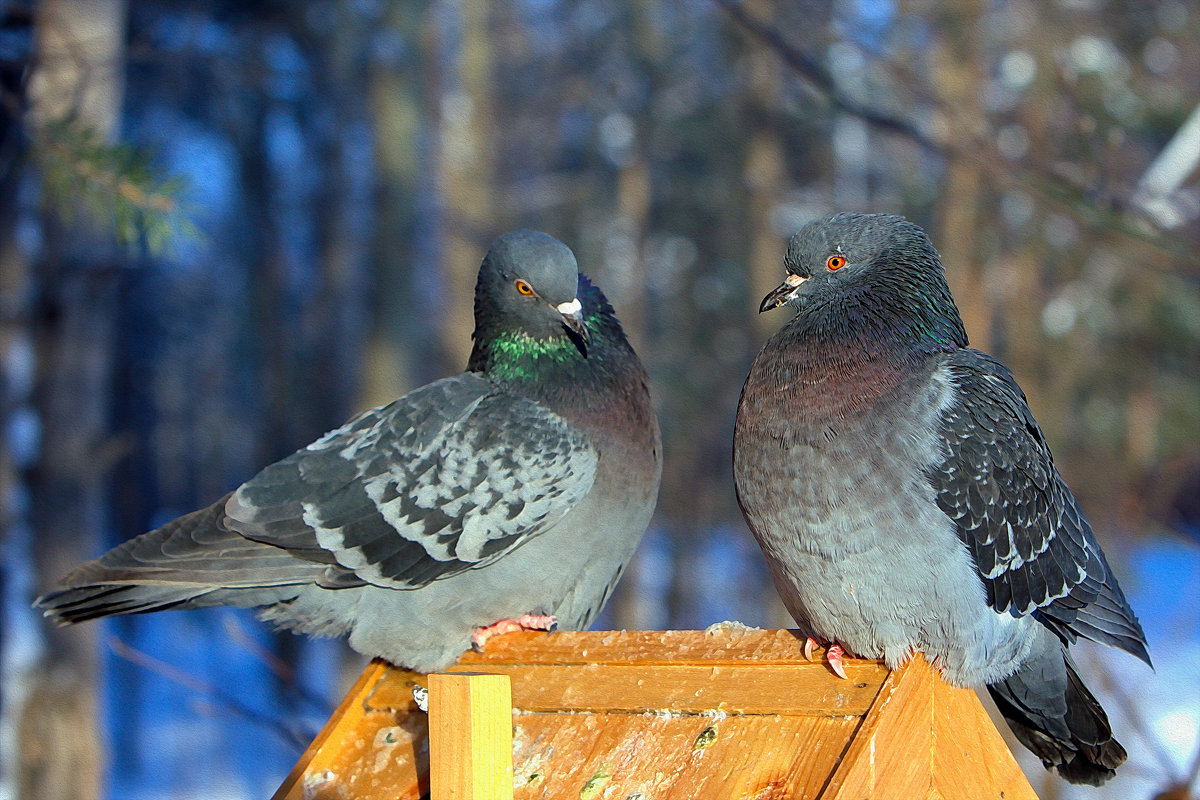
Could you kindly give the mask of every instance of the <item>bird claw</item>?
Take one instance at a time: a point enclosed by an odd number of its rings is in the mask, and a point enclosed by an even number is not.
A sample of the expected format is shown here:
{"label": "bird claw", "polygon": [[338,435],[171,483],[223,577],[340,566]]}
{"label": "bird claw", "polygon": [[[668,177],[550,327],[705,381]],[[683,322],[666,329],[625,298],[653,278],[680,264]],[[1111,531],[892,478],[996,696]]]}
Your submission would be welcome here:
{"label": "bird claw", "polygon": [[490,625],[476,629],[471,638],[472,649],[477,652],[482,653],[486,642],[493,637],[507,633],[529,630],[538,630],[550,632],[557,630],[557,617],[550,615],[542,615],[526,614],[516,619],[502,619]]}
{"label": "bird claw", "polygon": [[[826,649],[825,659],[832,671],[842,679],[849,679],[842,662],[846,652],[840,645],[833,643]],[[803,654],[807,660],[812,661],[814,648],[820,644],[815,638],[808,636],[803,646]]]}
{"label": "bird claw", "polygon": [[828,664],[832,671],[838,676],[843,679],[849,679],[843,664],[843,658],[845,654],[844,649],[839,645],[833,643],[826,651],[825,657]]}
{"label": "bird claw", "polygon": [[557,630],[558,624],[557,617],[552,615],[543,615],[525,614],[515,622],[525,630],[539,630],[549,632],[553,632]]}

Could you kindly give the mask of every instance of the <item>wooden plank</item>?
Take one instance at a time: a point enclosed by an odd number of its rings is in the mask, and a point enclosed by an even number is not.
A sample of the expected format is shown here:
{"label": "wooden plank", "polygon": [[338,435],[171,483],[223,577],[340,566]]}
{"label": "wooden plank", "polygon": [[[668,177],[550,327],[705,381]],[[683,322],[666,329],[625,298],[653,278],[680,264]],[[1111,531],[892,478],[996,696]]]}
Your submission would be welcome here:
{"label": "wooden plank", "polygon": [[904,666],[889,675],[872,707],[867,713],[821,797],[825,800],[863,800],[867,798],[928,798],[932,787],[933,674],[919,653]]}
{"label": "wooden plank", "polygon": [[827,672],[823,665],[765,666],[647,666],[595,665],[543,666],[492,664],[492,671],[512,676],[514,705],[525,711],[568,711],[600,713],[633,713],[666,711],[683,714],[701,713],[848,716],[863,716],[872,703],[882,682],[876,679],[876,669],[847,665],[848,681]]}
{"label": "wooden plank", "polygon": [[[464,668],[487,669],[498,663],[544,663],[561,664],[616,663],[635,665],[751,662],[759,665],[809,663],[803,652],[804,638],[795,630],[785,630],[714,626],[706,631],[609,631],[587,632],[520,632],[502,635],[489,640],[484,653],[467,651],[457,664]],[[878,661],[847,658],[845,663],[878,666]],[[818,648],[813,659],[819,662],[822,651]]]}
{"label": "wooden plank", "polygon": [[[417,674],[397,669],[377,658],[369,663],[325,726],[306,750],[274,796],[272,800],[342,800],[346,797],[388,797],[392,800],[417,800],[427,791],[428,759],[426,715],[406,713],[408,708],[416,709],[411,697],[411,686]],[[384,678],[394,687],[407,685],[409,694],[407,707],[399,710],[381,710],[371,707],[371,695]]]}
{"label": "wooden plank", "polygon": [[656,800],[695,800],[699,798],[788,798],[794,800],[817,797],[813,786],[819,788],[838,760],[859,720],[854,718],[745,716],[719,717],[643,715],[573,715],[568,726],[561,714],[517,714],[514,721],[514,797],[518,800],[546,800],[638,797]]}
{"label": "wooden plank", "polygon": [[391,714],[367,713],[356,729],[354,738],[347,740],[343,748],[331,752],[325,769],[305,771],[303,779],[288,800],[336,800],[378,798],[390,800],[416,800],[428,794],[429,759],[427,722],[423,713],[397,717]]}
{"label": "wooden plank", "polygon": [[951,686],[919,655],[888,678],[821,798],[841,800],[877,797],[908,797],[935,800],[1037,800],[1036,794],[973,690]]}
{"label": "wooden plank", "polygon": [[[469,653],[446,671],[478,671],[511,675],[514,706],[527,711],[565,710],[621,713],[672,709],[682,714],[703,712],[850,715],[862,715],[874,699],[888,672],[879,662],[849,658],[844,661],[849,680],[838,679],[824,662],[821,649],[811,662],[804,657],[802,640],[792,631],[735,629],[716,633],[693,631],[573,633],[548,634],[532,632],[503,635],[488,642],[487,653]],[[410,702],[410,686],[385,677],[372,696],[373,708],[398,708]]]}
{"label": "wooden plank", "polygon": [[513,720],[509,676],[477,673],[439,674],[428,675],[430,766],[431,800],[513,800]]}
{"label": "wooden plank", "polygon": [[346,696],[314,740],[307,748],[271,800],[299,800],[302,795],[300,784],[304,774],[311,769],[322,770],[332,754],[341,749],[346,739],[353,734],[365,714],[364,698],[388,668],[387,663],[376,658],[368,664]]}
{"label": "wooden plank", "polygon": [[954,687],[940,680],[935,687],[933,758],[933,783],[940,796],[946,800],[1001,800],[1037,800],[1036,794],[1001,735],[991,720],[974,690]]}

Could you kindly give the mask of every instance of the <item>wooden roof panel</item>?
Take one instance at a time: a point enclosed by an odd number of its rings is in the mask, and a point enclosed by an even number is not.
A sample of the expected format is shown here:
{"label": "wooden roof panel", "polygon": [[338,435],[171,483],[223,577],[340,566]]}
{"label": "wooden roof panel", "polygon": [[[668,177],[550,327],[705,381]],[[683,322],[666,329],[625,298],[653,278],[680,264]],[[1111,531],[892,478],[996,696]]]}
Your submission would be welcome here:
{"label": "wooden roof panel", "polygon": [[[804,658],[802,640],[792,631],[764,631],[731,627],[710,631],[543,633],[513,633],[489,641],[486,653],[469,653],[446,672],[505,674],[511,679],[513,730],[513,796],[518,799],[661,800],[906,797],[1037,799],[973,692],[948,686],[921,658],[893,674],[876,661],[845,659],[849,681],[836,677],[818,654],[812,662]],[[428,678],[373,661],[275,796],[276,800],[415,799],[428,791],[428,719],[411,698],[413,687]]]}

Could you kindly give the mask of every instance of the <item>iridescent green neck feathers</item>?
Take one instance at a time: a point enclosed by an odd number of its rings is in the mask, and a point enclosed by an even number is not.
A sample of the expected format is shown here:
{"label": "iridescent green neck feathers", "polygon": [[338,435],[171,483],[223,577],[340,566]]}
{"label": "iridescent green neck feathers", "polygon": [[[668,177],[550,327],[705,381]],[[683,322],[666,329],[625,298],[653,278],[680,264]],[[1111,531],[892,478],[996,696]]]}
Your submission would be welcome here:
{"label": "iridescent green neck feathers", "polygon": [[630,351],[622,330],[603,294],[582,275],[579,280],[578,297],[583,307],[583,318],[593,340],[585,347],[563,327],[561,333],[536,335],[509,320],[491,318],[485,314],[477,316],[474,347],[467,370],[481,372],[497,383],[532,383],[548,381],[593,382],[612,372],[617,361]]}

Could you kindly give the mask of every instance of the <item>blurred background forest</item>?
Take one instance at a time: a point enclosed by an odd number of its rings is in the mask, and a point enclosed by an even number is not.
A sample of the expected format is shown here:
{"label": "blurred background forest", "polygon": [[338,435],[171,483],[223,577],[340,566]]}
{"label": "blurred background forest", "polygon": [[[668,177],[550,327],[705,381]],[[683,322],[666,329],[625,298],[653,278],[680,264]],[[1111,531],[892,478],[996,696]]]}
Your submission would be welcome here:
{"label": "blurred background forest", "polygon": [[462,368],[469,345],[473,276],[490,239],[518,226],[545,229],[575,249],[582,268],[606,290],[650,372],[665,438],[666,470],[656,519],[600,626],[693,629],[728,618],[764,626],[789,626],[733,499],[729,452],[735,401],[753,354],[784,316],[755,314],[759,298],[780,280],[785,239],[811,217],[841,209],[902,213],[926,227],[942,253],[973,344],[1003,358],[1015,372],[1148,632],[1156,673],[1121,655],[1084,649],[1079,656],[1131,757],[1103,792],[1061,786],[1021,752],[1041,797],[1188,797],[1196,776],[1200,704],[1200,241],[1200,7],[1190,0],[390,0],[0,0],[0,747],[0,800],[269,797],[363,664],[343,645],[272,633],[241,611],[181,612],[54,630],[28,604],[74,564],[213,499],[358,411]]}

